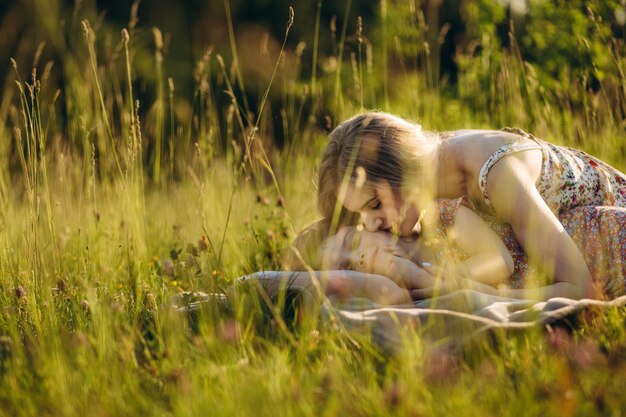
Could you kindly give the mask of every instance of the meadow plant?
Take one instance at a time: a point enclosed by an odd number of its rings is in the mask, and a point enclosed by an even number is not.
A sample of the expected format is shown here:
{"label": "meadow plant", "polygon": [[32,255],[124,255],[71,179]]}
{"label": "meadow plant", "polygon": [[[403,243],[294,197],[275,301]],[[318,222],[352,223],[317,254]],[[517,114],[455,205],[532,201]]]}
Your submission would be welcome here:
{"label": "meadow plant", "polygon": [[[532,23],[524,35],[507,18],[506,2],[461,2],[469,39],[456,53],[457,80],[440,77],[441,55],[452,28],[441,23],[442,1],[376,2],[376,19],[369,20],[354,1],[339,4],[343,12],[325,21],[327,1],[312,2],[312,28],[296,28],[299,5],[275,11],[283,20],[282,37],[264,65],[268,78],[247,79],[231,2],[222,5],[226,45],[205,44],[187,77],[176,78],[171,47],[176,33],[142,25],[141,12],[149,3],[132,2],[129,19],[121,28],[91,3],[78,1],[65,11],[63,2],[32,0],[3,8],[18,26],[3,25],[0,34],[26,33],[16,43],[0,106],[0,416],[63,415],[494,415],[618,415],[626,409],[622,383],[626,375],[626,310],[617,308],[585,318],[577,329],[556,329],[485,341],[461,353],[426,344],[418,330],[406,332],[401,352],[393,356],[372,342],[369,334],[347,332],[334,318],[320,320],[320,306],[303,315],[301,293],[284,291],[272,298],[254,288],[233,285],[239,275],[280,268],[280,253],[302,228],[318,219],[315,207],[315,167],[328,130],[362,108],[378,108],[412,118],[431,130],[517,125],[551,141],[583,148],[625,170],[624,118],[626,114],[624,39],[615,32],[606,10],[624,13],[623,2],[590,2],[588,10],[553,6],[564,2],[529,1]],[[586,28],[574,45],[586,57],[573,68],[553,56],[546,67],[540,66],[550,47],[541,48],[543,19],[533,7]],[[273,143],[279,113],[285,144]],[[310,34],[308,39],[292,39],[295,28]],[[200,300],[206,301],[199,313],[189,307]],[[252,100],[255,80],[260,85],[258,97]]]}

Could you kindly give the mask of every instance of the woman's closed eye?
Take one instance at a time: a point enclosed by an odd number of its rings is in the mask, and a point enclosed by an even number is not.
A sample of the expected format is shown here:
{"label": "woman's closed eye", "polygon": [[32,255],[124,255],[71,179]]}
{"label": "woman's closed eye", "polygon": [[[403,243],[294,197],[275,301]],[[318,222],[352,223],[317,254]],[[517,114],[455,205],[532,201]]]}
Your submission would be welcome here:
{"label": "woman's closed eye", "polygon": [[377,198],[375,198],[370,202],[369,207],[372,210],[376,210],[380,208],[381,207],[381,203],[379,199]]}

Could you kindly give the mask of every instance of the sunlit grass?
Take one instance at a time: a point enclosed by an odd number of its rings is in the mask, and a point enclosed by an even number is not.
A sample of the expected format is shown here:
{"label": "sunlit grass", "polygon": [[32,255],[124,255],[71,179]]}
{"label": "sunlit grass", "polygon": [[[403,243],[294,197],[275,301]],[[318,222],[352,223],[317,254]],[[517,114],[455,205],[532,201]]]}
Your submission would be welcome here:
{"label": "sunlit grass", "polygon": [[[32,73],[27,62],[15,62],[18,84],[3,93],[11,105],[0,125],[1,150],[0,167],[0,416],[43,415],[226,415],[624,415],[623,381],[626,377],[625,311],[615,309],[591,320],[571,335],[561,330],[533,332],[500,340],[495,345],[486,340],[457,355],[408,333],[405,348],[394,355],[373,345],[366,334],[347,334],[339,325],[310,316],[292,333],[248,305],[260,300],[236,303],[231,312],[211,303],[195,321],[169,307],[171,298],[182,291],[224,292],[242,274],[279,268],[278,254],[302,228],[315,220],[315,166],[324,142],[324,125],[331,126],[364,107],[384,109],[417,120],[430,130],[518,125],[554,142],[583,148],[625,170],[624,129],[618,110],[626,104],[620,88],[626,81],[618,69],[618,83],[596,93],[575,82],[552,95],[543,90],[534,73],[513,49],[502,61],[485,63],[485,56],[464,55],[457,90],[432,77],[439,63],[420,49],[414,60],[427,63],[429,69],[414,70],[386,64],[387,57],[399,52],[392,50],[394,25],[383,19],[381,57],[378,61],[362,39],[353,45],[346,42],[356,21],[332,27],[337,66],[322,72],[318,64],[309,79],[299,80],[300,66],[287,73],[283,55],[276,56],[258,107],[240,99],[246,83],[235,59],[226,59],[209,49],[197,62],[193,97],[181,97],[168,73],[159,29],[150,30],[154,45],[146,49],[134,15],[125,33],[112,32],[99,20],[77,20],[67,40],[58,26],[59,19],[44,0],[36,2],[43,29],[62,64]],[[282,152],[272,145],[272,122],[266,98],[276,92],[285,98],[284,121],[289,136]],[[329,23],[316,21],[312,61],[331,52],[318,50],[317,36]],[[155,91],[154,102],[140,102],[136,89],[143,82]],[[220,107],[216,98],[221,93],[231,98],[230,106]],[[293,21],[285,9],[285,37]],[[145,66],[155,69],[152,78],[138,71]],[[52,70],[64,78],[59,84],[49,78]],[[370,22],[360,20],[361,29],[367,36]],[[235,33],[230,33],[232,53],[236,57]],[[381,11],[386,17],[390,2],[381,2]],[[284,43],[280,54],[296,55]],[[615,54],[616,68],[621,69],[623,56]],[[582,105],[573,105],[574,96],[583,96]]]}

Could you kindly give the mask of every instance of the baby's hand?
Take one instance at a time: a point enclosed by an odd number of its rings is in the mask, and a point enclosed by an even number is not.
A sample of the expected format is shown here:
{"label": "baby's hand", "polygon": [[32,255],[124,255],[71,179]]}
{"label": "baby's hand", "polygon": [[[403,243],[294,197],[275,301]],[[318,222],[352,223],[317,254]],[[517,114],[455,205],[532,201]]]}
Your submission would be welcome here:
{"label": "baby's hand", "polygon": [[446,294],[459,289],[467,288],[471,288],[470,281],[465,278],[457,271],[453,269],[444,269],[438,266],[433,265],[427,262],[423,262],[422,264],[424,268],[433,278],[433,285],[417,288],[410,289],[411,296],[413,300],[418,300]]}
{"label": "baby's hand", "polygon": [[[410,261],[400,257],[397,263],[399,268],[405,268],[399,272],[402,277],[406,287],[409,290],[420,289],[435,286],[438,277],[430,270],[419,266]],[[427,266],[431,266],[429,263]]]}
{"label": "baby's hand", "polygon": [[353,269],[357,271],[381,275],[388,277],[400,286],[409,290],[415,289],[419,289],[435,285],[438,269],[429,264],[425,263],[427,268],[420,267],[411,260],[395,254],[393,246],[373,246],[357,251],[352,261]]}

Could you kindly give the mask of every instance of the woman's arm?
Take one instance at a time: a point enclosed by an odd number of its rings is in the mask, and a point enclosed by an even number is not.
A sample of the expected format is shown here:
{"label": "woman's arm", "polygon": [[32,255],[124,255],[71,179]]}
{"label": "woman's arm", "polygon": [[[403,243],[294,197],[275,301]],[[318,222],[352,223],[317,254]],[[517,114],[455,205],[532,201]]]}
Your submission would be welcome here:
{"label": "woman's arm", "polygon": [[467,254],[468,258],[460,262],[453,268],[456,276],[494,286],[506,282],[507,278],[513,274],[514,266],[512,256],[500,238],[479,216],[470,209],[461,205],[457,210],[454,224],[448,231],[448,235],[461,250]]}
{"label": "woman's arm", "polygon": [[516,236],[531,262],[553,279],[554,284],[527,292],[535,298],[547,299],[553,297],[562,296],[577,299],[596,296],[590,273],[582,255],[561,224],[545,203],[535,186],[535,181],[541,170],[541,161],[536,152],[521,152],[502,158],[492,169],[487,180],[487,191],[493,206],[498,216],[511,225]]}
{"label": "woman's arm", "polygon": [[[436,286],[414,289],[410,291],[411,297],[415,300],[431,298],[437,295],[442,295],[456,290],[465,289],[469,289],[486,294],[516,299],[533,300],[545,300],[555,297],[555,293],[566,294],[574,289],[566,282],[560,282],[547,286],[542,287],[521,289],[497,288],[472,280],[463,279],[459,277],[455,279],[449,275],[443,280],[438,280]],[[436,276],[442,275],[446,272],[433,267],[428,268],[432,274]]]}

